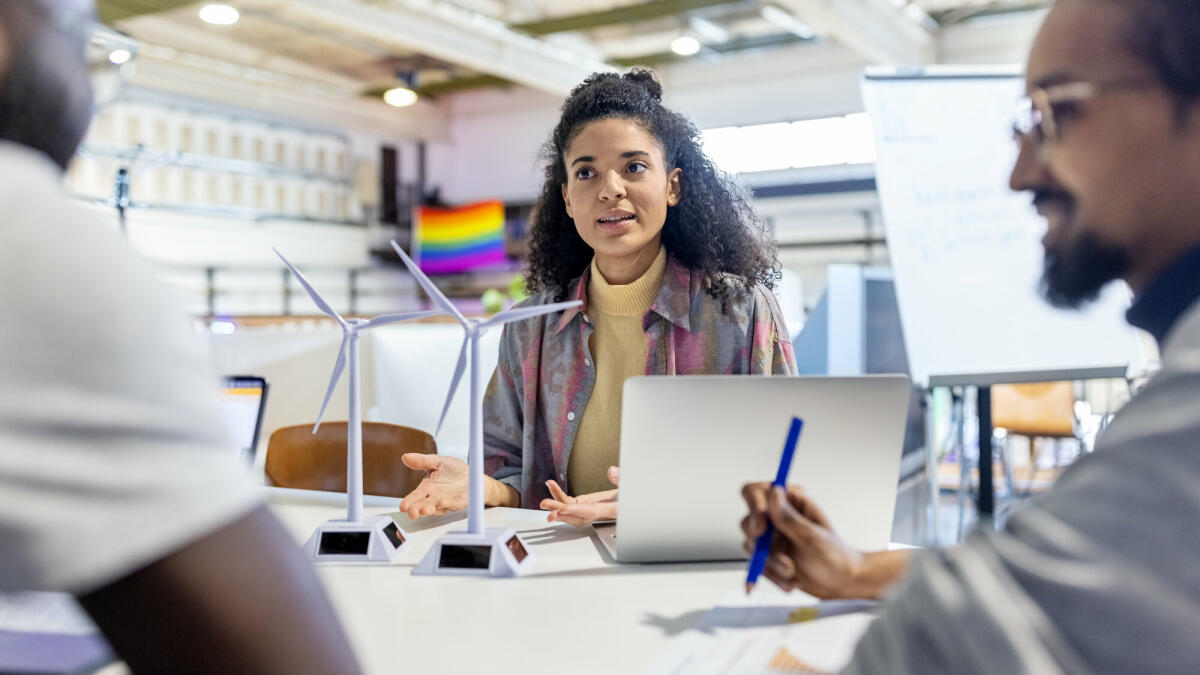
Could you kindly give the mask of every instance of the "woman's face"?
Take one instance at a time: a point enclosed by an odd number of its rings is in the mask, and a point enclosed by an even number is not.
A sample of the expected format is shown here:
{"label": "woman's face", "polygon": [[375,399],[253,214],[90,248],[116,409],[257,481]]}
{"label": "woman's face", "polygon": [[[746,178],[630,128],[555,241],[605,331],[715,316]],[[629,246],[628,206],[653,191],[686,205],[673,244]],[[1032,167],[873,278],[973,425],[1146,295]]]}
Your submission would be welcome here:
{"label": "woman's face", "polygon": [[657,256],[668,206],[677,205],[680,194],[680,169],[667,167],[664,149],[657,139],[636,122],[628,119],[611,118],[592,122],[583,127],[568,146],[563,158],[566,167],[567,181],[562,190],[567,212],[572,219],[581,238],[593,249],[599,266],[604,270],[605,264],[638,261]]}

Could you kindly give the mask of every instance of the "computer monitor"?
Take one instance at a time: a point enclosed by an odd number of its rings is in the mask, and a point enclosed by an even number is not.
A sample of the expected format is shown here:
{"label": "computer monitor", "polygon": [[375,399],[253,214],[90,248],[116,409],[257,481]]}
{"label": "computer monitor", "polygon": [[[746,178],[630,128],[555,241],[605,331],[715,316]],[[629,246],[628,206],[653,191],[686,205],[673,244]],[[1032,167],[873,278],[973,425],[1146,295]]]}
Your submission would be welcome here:
{"label": "computer monitor", "polygon": [[239,455],[249,462],[253,461],[260,434],[268,387],[266,380],[257,376],[236,375],[225,377],[219,408],[221,416],[231,436],[238,444]]}

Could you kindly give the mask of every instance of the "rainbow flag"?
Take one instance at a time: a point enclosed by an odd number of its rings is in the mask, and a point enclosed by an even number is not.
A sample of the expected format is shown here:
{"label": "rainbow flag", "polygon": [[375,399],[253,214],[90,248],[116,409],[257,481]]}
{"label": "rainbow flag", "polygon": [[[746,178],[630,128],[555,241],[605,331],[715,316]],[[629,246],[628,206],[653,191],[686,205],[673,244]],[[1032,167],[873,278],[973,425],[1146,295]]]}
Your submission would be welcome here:
{"label": "rainbow flag", "polygon": [[504,232],[504,204],[498,201],[487,201],[456,208],[418,207],[414,217],[416,249],[419,253],[417,261],[422,271],[430,275],[459,273],[481,267],[506,263]]}

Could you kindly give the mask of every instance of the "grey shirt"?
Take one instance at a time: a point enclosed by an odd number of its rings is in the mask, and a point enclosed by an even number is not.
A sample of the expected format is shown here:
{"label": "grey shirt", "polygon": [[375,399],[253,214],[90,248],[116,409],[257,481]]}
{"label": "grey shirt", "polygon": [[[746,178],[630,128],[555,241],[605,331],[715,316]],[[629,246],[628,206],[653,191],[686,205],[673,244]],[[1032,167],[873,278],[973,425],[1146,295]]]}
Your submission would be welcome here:
{"label": "grey shirt", "polygon": [[1163,367],[1102,434],[1093,453],[1066,470],[1052,490],[1015,513],[1002,532],[976,531],[957,549],[919,554],[909,577],[859,644],[848,673],[1200,673],[1200,302],[1177,322],[1163,345]]}
{"label": "grey shirt", "polygon": [[102,224],[60,188],[57,168],[41,155],[12,143],[0,143],[0,494],[0,589],[87,592],[124,576],[244,514],[259,502],[217,417],[217,381],[180,305],[114,230]]}

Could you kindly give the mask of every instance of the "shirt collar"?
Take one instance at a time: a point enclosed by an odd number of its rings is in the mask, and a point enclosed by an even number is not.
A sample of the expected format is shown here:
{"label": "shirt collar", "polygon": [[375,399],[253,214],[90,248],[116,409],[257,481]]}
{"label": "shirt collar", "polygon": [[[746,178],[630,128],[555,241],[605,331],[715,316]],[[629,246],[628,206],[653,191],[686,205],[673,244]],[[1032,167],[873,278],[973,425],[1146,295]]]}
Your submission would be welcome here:
{"label": "shirt collar", "polygon": [[668,253],[667,266],[659,293],[650,307],[650,311],[655,312],[677,326],[690,332],[690,319],[691,301],[700,286],[698,276]]}
{"label": "shirt collar", "polygon": [[[673,324],[690,332],[690,311],[692,299],[701,286],[698,276],[678,261],[668,251],[666,268],[661,287],[649,310],[662,316]],[[567,299],[581,301],[581,305],[567,309],[563,313],[555,330],[556,334],[564,329],[577,315],[584,314],[587,309],[587,291],[591,266],[587,266],[579,277],[571,281],[568,286]]]}
{"label": "shirt collar", "polygon": [[1177,321],[1200,297],[1200,247],[1196,247],[1177,260],[1136,296],[1125,317],[1129,323],[1152,334],[1160,345],[1164,343],[1167,336]]}

